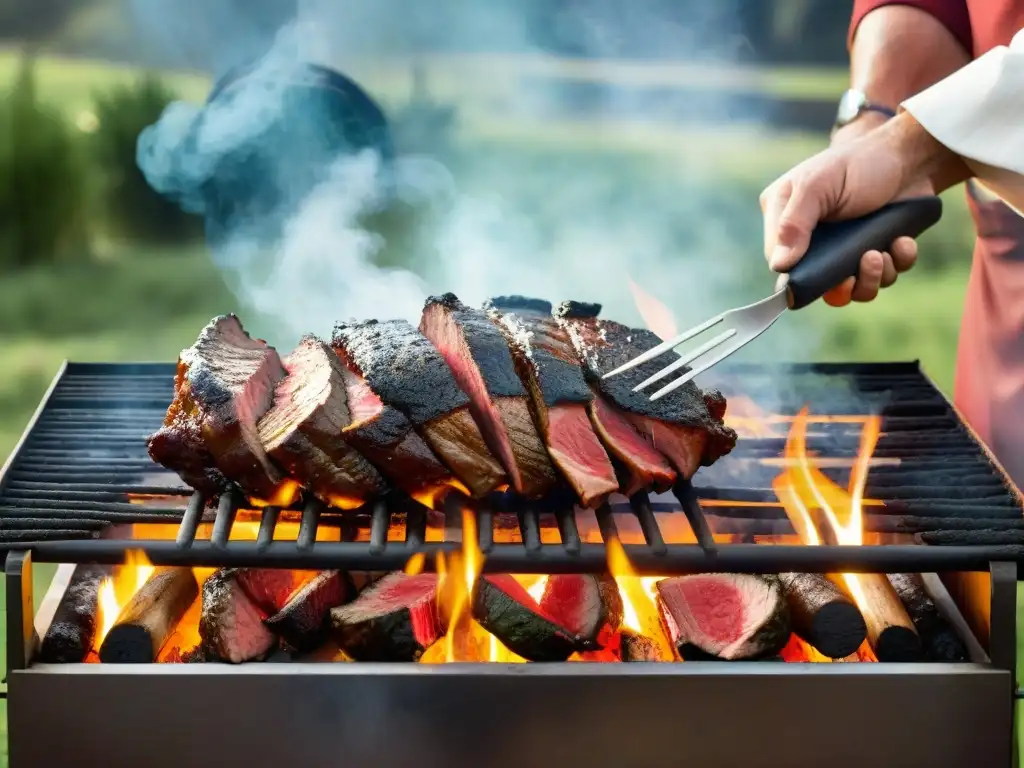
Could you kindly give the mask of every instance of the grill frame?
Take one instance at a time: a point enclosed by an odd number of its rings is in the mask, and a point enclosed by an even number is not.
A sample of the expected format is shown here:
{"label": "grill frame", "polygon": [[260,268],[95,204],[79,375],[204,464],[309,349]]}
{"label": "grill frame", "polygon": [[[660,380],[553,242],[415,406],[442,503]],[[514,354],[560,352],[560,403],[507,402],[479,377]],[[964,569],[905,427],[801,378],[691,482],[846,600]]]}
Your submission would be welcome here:
{"label": "grill frame", "polygon": [[[479,759],[479,745],[466,735],[475,731],[497,740],[492,724],[477,722],[484,711],[513,713],[499,733],[516,732],[527,748],[498,750],[491,764],[540,764],[555,757],[566,764],[655,766],[680,747],[694,763],[715,764],[818,766],[825,750],[836,768],[864,764],[859,751],[837,749],[848,742],[855,717],[862,730],[868,717],[875,753],[891,763],[959,767],[968,758],[989,765],[1013,765],[1013,709],[1016,661],[1016,587],[1024,546],[933,547],[929,546],[802,547],[731,544],[721,546],[626,544],[626,551],[639,571],[663,574],[698,570],[767,571],[970,571],[990,573],[988,664],[793,664],[689,662],[684,664],[466,665],[287,664],[209,665],[33,665],[39,639],[33,616],[32,562],[121,562],[127,548],[143,549],[155,564],[253,565],[379,569],[403,564],[412,552],[456,549],[459,543],[405,542],[310,542],[310,522],[295,542],[226,542],[231,503],[213,521],[217,540],[194,542],[184,525],[183,542],[98,539],[8,543],[6,565],[10,757],[12,766],[100,762],[113,768],[147,762],[155,768],[201,762],[266,764],[269,756],[313,766],[334,765],[341,749],[351,765],[439,766]],[[604,544],[581,543],[579,553],[567,558],[563,547],[491,544],[485,570],[575,572],[605,568]],[[646,727],[614,742],[585,738],[584,752],[564,753],[575,732],[589,733],[600,720]],[[64,365],[0,475],[0,494],[23,447],[69,366]],[[766,737],[736,739],[734,712],[751,703]],[[198,722],[212,723],[217,730],[198,753],[193,740],[180,738]],[[373,729],[381,713],[399,717],[400,739],[382,738]],[[60,739],[39,738],[36,713],[44,708]],[[274,750],[287,743],[288,752],[271,755],[265,742],[251,736],[265,728],[276,733]],[[545,724],[532,715],[537,700],[547,701],[544,711],[565,713]],[[811,366],[822,373],[848,373],[864,366]],[[580,702],[610,702],[598,713]],[[919,738],[921,732],[940,732],[942,738]],[[604,534],[615,519],[599,520]],[[1000,466],[978,440],[993,467]],[[680,722],[680,708],[692,713]]]}

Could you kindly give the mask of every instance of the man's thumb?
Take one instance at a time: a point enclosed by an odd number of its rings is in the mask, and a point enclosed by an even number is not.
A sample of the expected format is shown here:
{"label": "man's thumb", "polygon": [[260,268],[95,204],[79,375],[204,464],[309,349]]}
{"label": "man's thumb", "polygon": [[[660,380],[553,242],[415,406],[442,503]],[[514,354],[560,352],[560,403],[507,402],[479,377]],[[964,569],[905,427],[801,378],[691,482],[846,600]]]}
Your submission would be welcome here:
{"label": "man's thumb", "polygon": [[779,219],[775,246],[769,258],[769,265],[772,270],[778,272],[785,272],[790,270],[806,252],[812,232],[824,214],[824,202],[821,195],[816,193],[814,184],[795,184],[791,195]]}

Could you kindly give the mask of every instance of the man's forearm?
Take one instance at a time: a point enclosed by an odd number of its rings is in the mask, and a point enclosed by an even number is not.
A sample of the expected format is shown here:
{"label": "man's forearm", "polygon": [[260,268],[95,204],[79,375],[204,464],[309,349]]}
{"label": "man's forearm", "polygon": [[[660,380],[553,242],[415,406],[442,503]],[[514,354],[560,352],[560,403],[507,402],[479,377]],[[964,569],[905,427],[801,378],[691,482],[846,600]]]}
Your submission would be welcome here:
{"label": "man's forearm", "polygon": [[864,92],[873,102],[896,108],[901,102],[942,79],[969,62],[969,55],[948,28],[927,12],[903,4],[880,7],[866,15],[858,25],[851,47],[851,87]]}
{"label": "man's forearm", "polygon": [[[868,12],[858,24],[850,46],[851,65],[850,87],[865,93],[870,101],[895,110],[901,102],[942,79],[969,62],[970,57],[956,37],[943,23],[927,12],[907,5],[887,5]],[[859,118],[838,131],[833,139],[843,141],[856,137],[885,122],[886,118],[878,113],[865,112]]]}

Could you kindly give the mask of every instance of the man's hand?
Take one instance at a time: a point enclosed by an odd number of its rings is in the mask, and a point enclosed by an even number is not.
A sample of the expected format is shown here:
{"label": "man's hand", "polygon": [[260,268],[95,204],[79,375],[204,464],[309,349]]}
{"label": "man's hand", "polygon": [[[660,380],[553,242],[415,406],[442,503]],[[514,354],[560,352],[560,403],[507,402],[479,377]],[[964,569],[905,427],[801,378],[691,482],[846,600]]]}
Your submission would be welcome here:
{"label": "man's hand", "polygon": [[[935,140],[908,114],[904,114],[854,140],[840,142],[797,166],[770,185],[760,196],[764,220],[765,256],[772,270],[785,273],[796,264],[805,252],[814,228],[822,220],[854,218],[868,214],[895,200],[916,195],[930,195],[971,175],[961,161]],[[891,245],[887,254],[872,250],[864,255],[858,277],[850,279],[827,294],[826,301],[836,307],[852,301],[869,301],[875,298],[880,288],[892,284],[899,273],[912,267],[917,258],[917,245],[911,238],[900,238]]]}
{"label": "man's hand", "polygon": [[[880,288],[887,288],[895,282],[899,274],[912,268],[916,262],[918,250],[916,241],[912,238],[904,237],[893,242],[888,251],[867,251],[862,258],[858,277],[850,278],[824,295],[823,300],[832,306],[841,307],[853,301],[863,302],[873,300],[877,295]],[[831,147],[840,146],[857,140],[885,124],[889,118],[876,112],[864,112],[855,120],[835,131],[831,138]],[[927,181],[908,191],[903,197],[931,195],[935,192]]]}

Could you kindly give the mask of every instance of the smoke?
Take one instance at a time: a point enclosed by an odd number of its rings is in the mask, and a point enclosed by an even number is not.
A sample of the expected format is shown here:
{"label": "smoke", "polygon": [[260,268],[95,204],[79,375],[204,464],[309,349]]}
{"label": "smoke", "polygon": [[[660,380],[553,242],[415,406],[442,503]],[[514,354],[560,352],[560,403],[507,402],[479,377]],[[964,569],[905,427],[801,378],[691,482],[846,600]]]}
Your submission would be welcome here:
{"label": "smoke", "polygon": [[[688,148],[684,134],[664,157],[644,153],[585,151],[573,144],[614,145],[628,133],[642,137],[669,114],[685,120],[689,112],[729,112],[725,95],[639,97],[629,90],[569,86],[469,68],[458,74],[477,98],[457,104],[458,141],[454,154],[426,145],[420,155],[400,155],[393,164],[371,149],[331,156],[314,184],[292,179],[292,156],[262,170],[281,189],[302,191],[301,199],[282,198],[272,214],[218,221],[209,199],[209,179],[224,173],[223,158],[263,136],[282,115],[282,91],[264,87],[243,88],[230,103],[199,120],[197,108],[174,104],[140,139],[139,165],[155,188],[207,218],[213,258],[240,299],[254,313],[245,322],[283,348],[305,332],[328,333],[336,320],[349,317],[404,317],[415,321],[428,293],[451,291],[473,305],[494,294],[522,293],[558,301],[567,298],[602,302],[606,316],[640,324],[628,287],[630,278],[671,307],[682,328],[771,290],[773,281],[760,256],[760,218],[754,181],[732,193],[703,160],[699,142]],[[253,51],[270,48],[258,68],[288,72],[306,60],[321,63],[353,76],[394,115],[395,87],[374,89],[388,80],[376,70],[395,72],[394,57],[426,51],[481,50],[542,54],[543,40],[557,33],[582,54],[598,58],[616,57],[639,40],[649,41],[649,52],[729,64],[744,47],[732,27],[738,0],[692,3],[686,15],[668,10],[680,3],[562,3],[570,9],[539,23],[533,2],[448,0],[432,4],[389,0],[300,1],[299,19],[270,34],[262,4],[206,0],[190,14],[178,4],[133,0],[140,28],[166,46],[196,52],[196,61],[216,61],[216,70],[252,59]],[[783,320],[763,338],[760,357],[800,359],[815,348],[807,327]],[[574,115],[585,107],[590,125],[586,135],[556,151],[545,147],[544,131],[572,130]],[[474,137],[474,125],[514,134],[520,120],[528,135],[494,147]],[[744,114],[743,122],[767,121],[767,116]]]}

